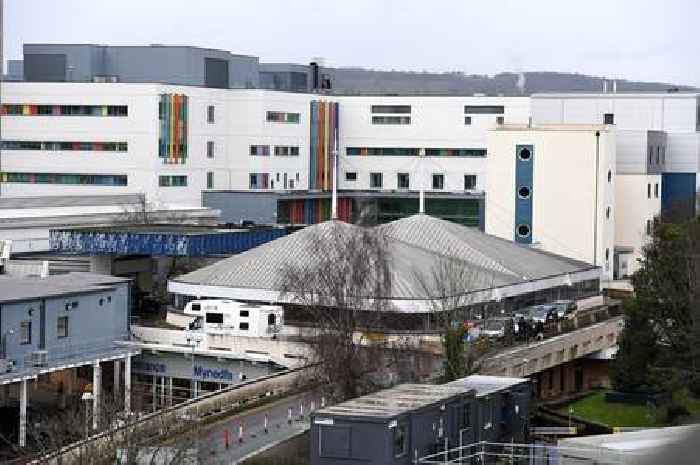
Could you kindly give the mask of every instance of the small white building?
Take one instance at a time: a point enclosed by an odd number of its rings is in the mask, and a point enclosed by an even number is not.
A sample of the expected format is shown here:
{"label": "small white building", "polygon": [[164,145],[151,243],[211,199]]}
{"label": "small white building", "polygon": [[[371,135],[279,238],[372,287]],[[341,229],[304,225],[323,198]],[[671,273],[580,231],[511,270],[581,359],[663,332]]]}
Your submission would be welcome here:
{"label": "small white building", "polygon": [[602,268],[604,277],[611,280],[615,233],[615,175],[616,153],[615,134],[612,128],[604,125],[548,125],[534,126],[506,125],[489,131],[487,169],[489,173],[486,191],[486,233],[532,246],[542,250],[580,260]]}
{"label": "small white building", "polygon": [[281,332],[283,324],[283,310],[281,306],[269,305],[248,304],[236,301],[211,299],[212,300],[198,300],[190,301],[184,309],[184,313],[196,317],[189,325],[189,330],[198,330],[207,334],[263,338],[271,338]]}

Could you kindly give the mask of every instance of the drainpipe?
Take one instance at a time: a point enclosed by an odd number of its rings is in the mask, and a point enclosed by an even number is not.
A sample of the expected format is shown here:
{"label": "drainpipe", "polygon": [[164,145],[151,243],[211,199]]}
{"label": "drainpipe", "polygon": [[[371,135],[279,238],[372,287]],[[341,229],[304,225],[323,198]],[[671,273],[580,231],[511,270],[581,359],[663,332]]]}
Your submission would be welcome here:
{"label": "drainpipe", "polygon": [[593,265],[597,267],[597,250],[598,242],[597,238],[598,230],[598,201],[599,179],[599,163],[600,135],[600,131],[596,131],[595,135],[596,139],[596,153],[595,176],[595,194],[594,217],[594,224],[593,259]]}

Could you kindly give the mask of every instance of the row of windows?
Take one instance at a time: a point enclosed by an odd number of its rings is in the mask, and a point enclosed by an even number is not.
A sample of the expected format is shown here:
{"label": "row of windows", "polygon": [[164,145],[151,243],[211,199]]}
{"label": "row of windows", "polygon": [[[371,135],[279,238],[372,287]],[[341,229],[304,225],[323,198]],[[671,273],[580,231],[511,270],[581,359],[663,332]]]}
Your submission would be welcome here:
{"label": "row of windows", "polygon": [[411,105],[371,105],[371,112],[374,113],[402,114],[411,114]]}
{"label": "row of windows", "polygon": [[183,175],[160,175],[159,178],[159,187],[187,187],[187,176]]}
{"label": "row of windows", "polygon": [[[418,156],[421,149],[417,148],[389,147],[346,147],[346,154],[349,156]],[[486,149],[466,148],[425,148],[425,156],[451,156],[474,157],[484,157],[488,154]]]}
{"label": "row of windows", "polygon": [[372,124],[380,124],[403,125],[407,125],[411,124],[411,116],[372,116]]}
{"label": "row of windows", "polygon": [[300,114],[298,113],[279,112],[273,111],[267,111],[266,116],[266,121],[271,122],[293,123],[298,124],[300,121]]}
{"label": "row of windows", "polygon": [[297,172],[293,180],[286,172],[281,175],[278,171],[273,179],[270,179],[270,173],[249,173],[249,189],[275,189],[275,182],[282,183],[283,189],[294,189],[295,185],[295,182],[298,183],[300,179],[299,173]]}
{"label": "row of windows", "polygon": [[[471,125],[472,123],[472,117],[470,116],[465,116],[464,119],[464,124],[467,125]],[[497,116],[496,119],[496,124],[499,125],[503,125],[504,123],[504,117],[502,116]]]}
{"label": "row of windows", "polygon": [[[410,173],[397,173],[397,181],[396,188],[401,190],[410,189]],[[370,175],[370,188],[380,189],[384,187],[383,182],[383,173],[377,172],[372,172]],[[437,173],[432,175],[432,190],[443,190],[445,185],[445,175]],[[476,189],[477,181],[477,176],[472,174],[464,174],[464,190],[472,190]],[[349,182],[357,181],[358,177],[357,172],[345,172],[345,180]]]}
{"label": "row of windows", "polygon": [[[274,146],[274,156],[299,156],[299,146]],[[270,145],[250,145],[250,156],[270,156]]]}
{"label": "row of windows", "polygon": [[464,105],[464,114],[504,114],[504,106],[482,105]]}
{"label": "row of windows", "polygon": [[[659,184],[655,182],[653,192],[654,190],[654,198],[659,198]],[[652,187],[651,183],[648,183],[647,188],[647,198],[650,199],[652,198]]]}
{"label": "row of windows", "polygon": [[107,116],[124,117],[128,116],[128,107],[125,105],[44,105],[22,104],[2,104],[0,107],[0,115],[29,116]]}
{"label": "row of windows", "polygon": [[67,151],[105,151],[126,152],[128,148],[127,142],[67,142],[63,141],[59,142],[25,141],[6,141],[0,141],[0,148],[7,150],[28,150]]}
{"label": "row of windows", "polygon": [[658,146],[654,147],[650,145],[648,148],[648,164],[651,165],[655,164],[657,165],[665,163],[665,146]]}
{"label": "row of windows", "polygon": [[25,173],[9,172],[7,173],[0,173],[0,182],[9,183],[44,184],[83,185],[122,186],[127,186],[127,175],[121,175],[78,174],[36,173]]}
{"label": "row of windows", "polygon": [[[22,345],[27,345],[32,344],[32,321],[23,321],[20,323],[19,342]],[[58,316],[56,322],[56,338],[67,338],[69,334],[69,316]]]}

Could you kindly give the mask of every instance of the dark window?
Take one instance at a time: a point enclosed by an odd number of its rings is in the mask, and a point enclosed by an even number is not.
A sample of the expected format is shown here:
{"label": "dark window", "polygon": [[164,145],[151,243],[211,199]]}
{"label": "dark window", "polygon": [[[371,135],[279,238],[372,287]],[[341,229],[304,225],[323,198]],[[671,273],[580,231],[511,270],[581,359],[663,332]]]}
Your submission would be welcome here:
{"label": "dark window", "polygon": [[403,424],[397,426],[394,430],[393,437],[393,454],[395,458],[403,457],[407,452],[407,426]]}
{"label": "dark window", "polygon": [[606,248],[605,253],[605,260],[607,261],[609,260],[610,252],[609,248]]}
{"label": "dark window", "polygon": [[610,125],[614,124],[614,114],[610,113],[605,113],[604,116],[604,124]]}
{"label": "dark window", "polygon": [[159,187],[187,187],[187,176],[180,175],[176,175],[170,176],[164,175],[166,176],[159,176]]}
{"label": "dark window", "polygon": [[519,198],[524,199],[526,199],[530,197],[530,188],[527,186],[521,186],[518,190],[518,194]]}
{"label": "dark window", "polygon": [[223,314],[221,313],[206,313],[205,315],[205,319],[206,323],[221,324],[223,323],[224,319]]}
{"label": "dark window", "polygon": [[464,114],[504,114],[504,106],[477,105],[468,105],[464,107]]}
{"label": "dark window", "polygon": [[57,338],[64,338],[68,336],[68,316],[59,316],[57,319]]}
{"label": "dark window", "polygon": [[249,328],[249,323],[247,322],[240,322],[239,325],[239,329],[242,330],[248,330]]}
{"label": "dark window", "polygon": [[651,196],[651,184],[649,183],[647,187],[647,196],[650,200]]}
{"label": "dark window", "polygon": [[266,119],[268,122],[297,123],[299,123],[300,119],[300,113],[291,113],[271,111],[267,111],[266,115]]}
{"label": "dark window", "polygon": [[432,189],[436,190],[440,190],[444,189],[444,175],[442,174],[433,174],[432,177]]}
{"label": "dark window", "polygon": [[213,189],[214,187],[214,173],[212,172],[207,172],[207,189]]}
{"label": "dark window", "polygon": [[611,214],[611,207],[609,206],[607,207],[606,208],[606,219],[609,219]]}
{"label": "dark window", "polygon": [[210,123],[214,123],[215,121],[215,107],[212,105],[208,106],[207,107],[207,122]]}
{"label": "dark window", "polygon": [[26,345],[27,344],[31,344],[32,340],[32,325],[31,321],[24,321],[20,323],[20,344]]}
{"label": "dark window", "polygon": [[475,175],[464,175],[464,189],[467,190],[471,190],[476,189],[477,181],[477,176]]}
{"label": "dark window", "polygon": [[372,124],[379,124],[402,125],[407,125],[411,123],[411,116],[372,116]]}
{"label": "dark window", "polygon": [[410,182],[409,181],[409,174],[407,173],[398,173],[397,178],[397,188],[400,189],[409,189]]}
{"label": "dark window", "polygon": [[214,158],[214,141],[207,141],[207,148],[206,153],[208,158]]}
{"label": "dark window", "polygon": [[249,317],[249,310],[241,310],[239,314],[240,317]]}
{"label": "dark window", "polygon": [[470,116],[465,116],[464,119],[464,124],[467,125],[471,125],[472,123],[472,117]]}
{"label": "dark window", "polygon": [[100,298],[98,302],[99,306],[102,306],[104,303],[104,299],[102,298]]}
{"label": "dark window", "polygon": [[371,112],[374,113],[402,114],[411,114],[411,105],[371,105]]}
{"label": "dark window", "polygon": [[416,156],[420,153],[418,148],[392,147],[346,147],[346,154],[349,156]]}
{"label": "dark window", "polygon": [[275,325],[276,323],[276,315],[274,314],[269,314],[268,317],[268,325]]}
{"label": "dark window", "polygon": [[484,157],[488,154],[486,149],[472,148],[425,148],[425,156],[450,156],[473,157]]}
{"label": "dark window", "polygon": [[345,176],[346,181],[356,181],[357,179],[357,172],[347,172],[346,171]]}
{"label": "dark window", "polygon": [[610,169],[607,174],[607,177],[608,183],[611,183],[612,179],[612,173]]}
{"label": "dark window", "polygon": [[655,183],[654,188],[654,197],[657,198],[659,197],[659,184],[657,183]]}
{"label": "dark window", "polygon": [[517,233],[519,236],[524,238],[529,236],[530,234],[530,229],[528,225],[524,224],[520,224],[517,228]]}
{"label": "dark window", "polygon": [[71,307],[74,309],[78,308],[79,307],[79,303],[78,301],[74,301],[71,303]]}
{"label": "dark window", "polygon": [[660,146],[657,146],[656,149],[656,163],[657,165],[660,164]]}
{"label": "dark window", "polygon": [[496,119],[496,123],[499,125],[503,125],[504,123],[504,117],[500,116],[499,115]]}
{"label": "dark window", "polygon": [[652,222],[651,220],[647,220],[646,223],[646,233],[647,235],[651,235],[652,233]]}
{"label": "dark window", "polygon": [[269,146],[267,145],[251,145],[250,148],[250,155],[253,156],[268,156],[270,152],[269,151]]}
{"label": "dark window", "polygon": [[370,188],[382,188],[383,181],[382,178],[382,173],[370,173]]}
{"label": "dark window", "polygon": [[531,157],[531,153],[529,149],[525,148],[522,148],[518,154],[519,158],[524,161],[528,161]]}

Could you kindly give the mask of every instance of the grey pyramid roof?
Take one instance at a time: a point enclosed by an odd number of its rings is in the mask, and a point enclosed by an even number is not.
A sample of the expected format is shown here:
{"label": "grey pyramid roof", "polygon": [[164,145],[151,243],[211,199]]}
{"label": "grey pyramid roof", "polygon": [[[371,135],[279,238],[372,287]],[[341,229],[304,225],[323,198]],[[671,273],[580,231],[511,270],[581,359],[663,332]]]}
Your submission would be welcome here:
{"label": "grey pyramid roof", "polygon": [[[471,228],[423,214],[418,214],[375,227],[386,239],[392,277],[391,295],[385,297],[397,299],[419,299],[429,297],[416,275],[429,272],[442,261],[449,260],[473,273],[465,293],[516,284],[593,269],[592,265],[534,249],[492,236]],[[281,291],[285,265],[292,264],[311,268],[324,251],[318,248],[318,236],[352,234],[358,226],[338,221],[327,221],[301,230],[174,279],[177,282],[199,285]]]}

